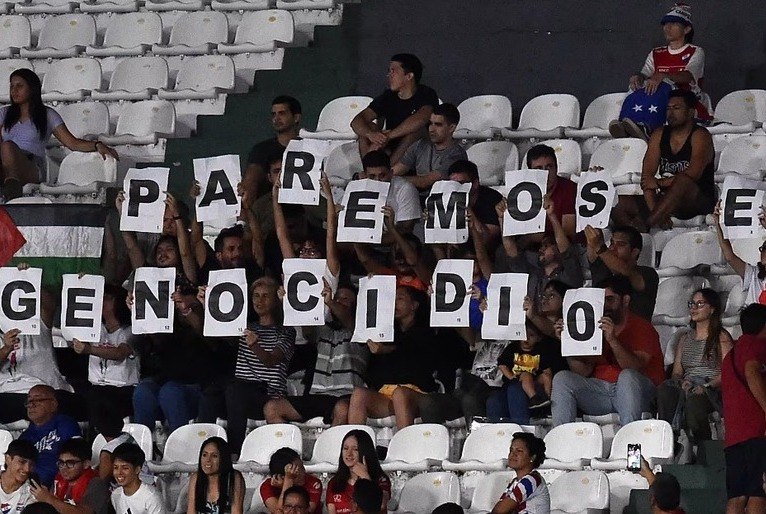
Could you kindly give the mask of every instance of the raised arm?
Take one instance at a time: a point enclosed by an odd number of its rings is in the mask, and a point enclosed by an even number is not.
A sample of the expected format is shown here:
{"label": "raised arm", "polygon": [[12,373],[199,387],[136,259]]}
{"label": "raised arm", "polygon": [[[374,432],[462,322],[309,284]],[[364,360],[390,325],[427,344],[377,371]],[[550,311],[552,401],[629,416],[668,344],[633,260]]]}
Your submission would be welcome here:
{"label": "raised arm", "polygon": [[468,209],[467,213],[469,220],[468,218],[469,229],[478,264],[480,268],[483,277],[488,278],[492,273],[494,268],[494,264],[487,251],[487,247],[481,237],[475,215],[471,209]]}
{"label": "raised arm", "polygon": [[250,191],[240,185],[237,189],[241,192],[242,202],[242,208],[240,217],[244,220],[249,231],[250,239],[250,250],[251,256],[262,270],[265,265],[265,255],[264,244],[260,225],[257,221],[253,212],[249,207],[250,203]]}
{"label": "raised arm", "polygon": [[719,199],[712,214],[718,240],[723,255],[728,264],[732,267],[739,276],[744,279],[747,264],[738,256],[734,252],[730,241],[724,237],[722,228],[720,223],[721,207],[721,203]]}
{"label": "raised arm", "polygon": [[[205,243],[203,236],[203,228],[201,223],[197,221],[196,214],[196,210],[192,210],[190,222],[190,239],[196,260],[201,265],[205,263],[207,258],[207,246]],[[190,197],[196,202],[196,197],[200,195],[200,185],[198,181],[194,180],[192,183],[190,190]]]}
{"label": "raised arm", "polygon": [[571,244],[566,232],[556,216],[554,202],[551,198],[546,198],[546,216],[553,230],[557,247],[560,253],[564,253],[570,248]]}
{"label": "raised arm", "polygon": [[192,252],[190,238],[189,234],[179,213],[177,202],[172,194],[166,192],[167,196],[165,202],[169,213],[173,218],[176,228],[176,234],[183,271],[188,280],[194,284],[197,284],[197,263]]}
{"label": "raised arm", "polygon": [[[146,261],[145,256],[139,246],[134,232],[120,231],[124,242],[126,246],[127,253],[131,264],[131,268],[134,270],[145,265]],[[121,213],[124,200],[124,192],[120,190],[115,200],[115,207],[117,208],[118,214]]]}
{"label": "raised arm", "polygon": [[327,207],[326,214],[326,222],[327,226],[326,235],[326,254],[327,266],[331,274],[335,277],[339,277],[341,268],[336,239],[337,229],[337,214],[330,183],[327,176],[323,173],[320,180],[322,190],[326,197],[326,203]]}
{"label": "raised arm", "polygon": [[283,258],[295,258],[295,253],[289,235],[283,211],[281,205],[278,201],[279,191],[281,179],[281,173],[273,185],[273,189],[272,202],[274,214],[274,219],[275,229]]}

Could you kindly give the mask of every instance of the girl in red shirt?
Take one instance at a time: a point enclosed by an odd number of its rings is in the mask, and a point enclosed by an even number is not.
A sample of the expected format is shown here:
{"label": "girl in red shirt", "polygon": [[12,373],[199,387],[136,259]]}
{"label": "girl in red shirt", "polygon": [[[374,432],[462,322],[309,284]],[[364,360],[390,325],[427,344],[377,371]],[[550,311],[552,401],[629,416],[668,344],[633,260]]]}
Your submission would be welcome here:
{"label": "girl in red shirt", "polygon": [[389,478],[382,470],[377,456],[374,443],[368,433],[362,430],[350,430],[343,440],[339,461],[338,473],[329,481],[326,498],[326,502],[329,514],[350,514],[352,510],[352,498],[354,485],[358,479],[367,479],[372,481],[380,487],[383,493],[383,499],[381,507],[381,513],[387,513],[387,504],[390,497],[391,485]]}

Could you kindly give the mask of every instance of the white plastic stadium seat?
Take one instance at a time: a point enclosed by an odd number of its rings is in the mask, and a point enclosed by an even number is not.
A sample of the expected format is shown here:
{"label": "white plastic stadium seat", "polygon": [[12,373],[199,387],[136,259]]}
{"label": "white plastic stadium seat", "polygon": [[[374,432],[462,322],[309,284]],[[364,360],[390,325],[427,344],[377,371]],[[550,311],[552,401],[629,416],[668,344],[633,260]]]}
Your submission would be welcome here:
{"label": "white plastic stadium seat", "polygon": [[21,57],[42,59],[49,58],[58,58],[75,57],[84,51],[86,46],[96,44],[96,27],[94,18],[87,14],[68,14],[57,16],[53,16],[47,19],[40,32],[36,48],[21,48],[20,53]]}
{"label": "white plastic stadium seat", "polygon": [[139,7],[139,3],[138,0],[86,0],[80,2],[79,7],[80,11],[86,13],[125,13],[138,11]]}
{"label": "white plastic stadium seat", "polygon": [[543,139],[558,138],[562,137],[564,127],[579,127],[580,121],[580,106],[577,98],[569,94],[544,94],[531,99],[523,108],[520,117],[518,129],[504,128],[501,132],[502,136],[511,139],[528,139],[532,138]]}
{"label": "white plastic stadium seat", "polygon": [[154,44],[151,52],[156,55],[204,55],[212,53],[218,44],[228,42],[228,22],[226,17],[222,12],[206,11],[184,13],[175,23],[172,28],[168,45]]}
{"label": "white plastic stadium seat", "polygon": [[470,514],[485,514],[491,511],[515,475],[515,471],[497,471],[489,474],[483,477],[478,482],[471,499],[470,508],[466,511]]}
{"label": "white plastic stadium seat", "polygon": [[[568,139],[553,139],[540,142],[542,144],[551,147],[556,154],[557,161],[558,175],[568,177],[579,174],[582,169],[582,153],[580,145],[575,141]],[[520,164],[521,169],[527,169],[527,155],[525,154]]]}
{"label": "white plastic stadium seat", "polygon": [[33,14],[60,14],[71,13],[77,4],[77,2],[73,2],[66,0],[31,0],[28,2],[19,2],[15,4],[14,11],[17,13],[26,15]]}
{"label": "white plastic stadium seat", "polygon": [[244,441],[238,462],[235,465],[238,470],[247,472],[268,473],[268,465],[272,454],[277,450],[284,447],[292,448],[300,455],[302,451],[303,442],[300,430],[297,426],[290,424],[268,424],[256,428],[248,434]]}
{"label": "white plastic stadium seat", "polygon": [[280,45],[286,45],[293,42],[294,34],[294,21],[291,13],[283,10],[266,10],[245,13],[237,29],[233,44],[221,43],[217,45],[218,52],[222,54],[238,54],[272,52]]}
{"label": "white plastic stadium seat", "polygon": [[278,9],[293,10],[315,10],[330,9],[334,8],[336,3],[335,0],[276,0],[276,6]]}
{"label": "white plastic stadium seat", "polygon": [[29,60],[25,59],[2,59],[0,62],[0,102],[5,103],[10,103],[9,86],[9,78],[11,73],[16,70],[24,68],[32,70],[33,67]]}
{"label": "white plastic stadium seat", "polygon": [[7,59],[19,54],[20,48],[31,46],[31,26],[27,17],[15,15],[4,15],[0,17],[0,58]]}
{"label": "white plastic stadium seat", "polygon": [[148,461],[152,459],[153,447],[152,434],[150,429],[145,425],[137,423],[126,423],[123,427],[123,432],[130,434],[142,449]]}
{"label": "white plastic stadium seat", "polygon": [[480,95],[465,99],[457,106],[460,114],[460,119],[453,137],[457,139],[491,139],[495,134],[499,134],[502,127],[509,127],[512,122],[512,106],[510,100],[504,95]]}
{"label": "white plastic stadium seat", "polygon": [[162,40],[162,22],[158,14],[147,12],[134,12],[125,14],[112,16],[105,30],[103,45],[99,46],[90,45],[85,49],[85,53],[90,56],[100,57],[117,56],[140,56],[150,50],[153,44],[159,44]]}
{"label": "white plastic stadium seat", "polygon": [[510,423],[490,423],[471,431],[465,441],[459,462],[442,461],[442,469],[450,471],[469,471],[473,470],[486,471],[496,471],[505,469],[509,450],[514,433],[522,432],[522,428],[518,424]]}
{"label": "white plastic stadium seat", "polygon": [[540,467],[552,469],[579,470],[588,465],[593,458],[601,458],[603,454],[603,437],[601,427],[595,423],[583,422],[573,422],[554,427],[544,438],[546,446],[546,459]]}
{"label": "white plastic stadium seat", "polygon": [[329,152],[324,164],[324,169],[333,188],[333,196],[336,202],[340,202],[342,198],[345,187],[352,179],[355,172],[362,169],[361,160],[356,142],[343,143]]}
{"label": "white plastic stadium seat", "polygon": [[68,102],[81,101],[93,91],[99,89],[101,84],[101,67],[98,60],[89,58],[69,58],[52,62],[42,81],[42,99],[46,102],[57,101]]}
{"label": "white plastic stadium seat", "polygon": [[158,93],[159,99],[174,100],[192,100],[215,99],[218,95],[234,90],[235,68],[232,60],[229,56],[215,55],[206,55],[184,59],[179,70],[173,90],[161,89]]}
{"label": "white plastic stadium seat", "polygon": [[202,11],[205,3],[204,0],[147,0],[145,3],[146,10],[153,11],[158,11],[162,12],[167,11]]}
{"label": "white plastic stadium seat", "polygon": [[314,132],[303,129],[300,130],[300,136],[304,138],[338,140],[355,140],[357,136],[350,127],[350,123],[355,116],[369,105],[373,98],[362,96],[347,96],[333,99],[324,106],[321,111],[318,120],[316,130]]}
{"label": "white plastic stadium seat", "polygon": [[61,163],[56,183],[56,185],[40,184],[40,192],[44,194],[80,194],[95,193],[103,186],[116,183],[116,160],[108,155],[105,160],[98,152],[72,152],[65,157]]}
{"label": "white plastic stadium seat", "polygon": [[171,102],[159,100],[147,100],[126,105],[121,113],[113,136],[105,135],[100,136],[100,140],[108,145],[128,144],[133,145],[149,145],[156,144],[160,138],[173,137],[175,130],[175,110]]}
{"label": "white plastic stadium seat", "polygon": [[341,426],[334,426],[320,432],[313,448],[311,460],[305,464],[306,471],[310,473],[335,473],[337,470],[342,447],[342,442],[346,435],[352,430],[363,430],[369,435],[374,444],[376,440],[375,433],[371,427],[364,425],[343,425]]}
{"label": "white plastic stadium seat", "polygon": [[428,513],[441,504],[452,502],[460,504],[460,486],[458,476],[450,472],[431,472],[417,475],[407,480],[402,490],[397,509],[392,513]]}
{"label": "white plastic stadium seat", "polygon": [[715,109],[715,121],[723,122],[707,128],[711,134],[745,134],[753,132],[766,118],[766,90],[759,89],[733,91],[727,94],[719,101]]}
{"label": "white plastic stadium seat", "polygon": [[660,259],[660,265],[657,271],[660,277],[669,277],[690,274],[690,270],[701,264],[710,265],[715,265],[722,262],[722,253],[715,232],[708,230],[701,231],[682,232],[669,240],[663,249]]}
{"label": "white plastic stadium seat", "polygon": [[160,89],[167,87],[169,74],[167,62],[161,57],[135,57],[121,60],[117,64],[111,76],[109,87],[106,91],[93,91],[91,96],[94,100],[105,101],[129,101],[148,100]]}
{"label": "white plastic stadium seat", "polygon": [[679,327],[688,325],[689,317],[689,310],[687,304],[693,292],[701,286],[700,280],[690,276],[677,276],[666,278],[659,283],[652,323],[659,325],[666,325]]}
{"label": "white plastic stadium seat", "polygon": [[763,180],[766,175],[766,135],[752,135],[735,138],[722,150],[715,176],[715,182],[723,182],[727,174],[740,175],[757,180]]}
{"label": "white plastic stadium seat", "polygon": [[610,93],[602,95],[594,99],[587,107],[584,116],[581,128],[564,128],[564,135],[568,138],[585,139],[593,137],[598,138],[611,138],[608,128],[609,122],[619,118],[620,111],[624,100],[628,94],[627,92],[621,92],[619,93]]}
{"label": "white plastic stadium seat", "polygon": [[227,439],[226,431],[218,425],[210,423],[194,423],[180,427],[169,435],[165,445],[163,456],[160,462],[149,461],[148,466],[151,471],[156,473],[179,472],[192,472],[197,470],[200,449],[205,440],[215,436]]}
{"label": "white plastic stadium seat", "polygon": [[624,512],[625,508],[629,503],[630,494],[632,490],[648,489],[649,486],[647,480],[637,473],[632,472],[622,468],[621,470],[609,472],[607,475],[609,481],[610,511],[616,513],[620,513]]}
{"label": "white plastic stadium seat", "polygon": [[647,143],[641,139],[635,138],[623,138],[605,141],[596,148],[590,160],[590,167],[600,167],[609,172],[613,179],[618,194],[640,194],[640,188],[639,184],[642,170],[644,156],[647,149]]}
{"label": "white plastic stadium seat", "polygon": [[634,421],[620,428],[613,439],[610,454],[607,459],[593,459],[590,466],[594,469],[605,470],[614,470],[627,469],[627,444],[640,443],[642,456],[646,459],[650,466],[669,462],[674,454],[674,444],[675,438],[670,424],[663,420],[650,419]]}
{"label": "white plastic stadium seat", "polygon": [[610,494],[609,482],[606,474],[599,471],[574,471],[563,475],[549,486],[551,514],[585,514],[608,513],[610,505]]}
{"label": "white plastic stadium seat", "polygon": [[485,186],[502,185],[505,171],[518,169],[518,149],[514,143],[507,141],[485,141],[474,144],[466,152],[469,160],[477,165],[479,173],[480,183]]}
{"label": "white plastic stadium seat", "polygon": [[9,431],[2,429],[0,432],[0,458],[4,458],[5,453],[10,443],[13,439],[12,435]]}
{"label": "white plastic stadium seat", "polygon": [[270,0],[213,0],[211,4],[212,10],[223,11],[249,11],[264,10],[269,8],[270,4]]}
{"label": "white plastic stadium seat", "polygon": [[[75,137],[88,139],[92,139],[100,134],[109,133],[109,112],[106,104],[95,102],[79,102],[77,103],[60,105],[56,109],[64,121],[66,126]],[[50,138],[57,143],[55,144],[60,144],[55,137]]]}
{"label": "white plastic stadium seat", "polygon": [[448,430],[445,426],[436,424],[416,424],[404,428],[395,433],[390,442],[386,460],[380,463],[384,471],[425,471],[432,465],[436,465],[447,459],[449,452],[449,435]]}

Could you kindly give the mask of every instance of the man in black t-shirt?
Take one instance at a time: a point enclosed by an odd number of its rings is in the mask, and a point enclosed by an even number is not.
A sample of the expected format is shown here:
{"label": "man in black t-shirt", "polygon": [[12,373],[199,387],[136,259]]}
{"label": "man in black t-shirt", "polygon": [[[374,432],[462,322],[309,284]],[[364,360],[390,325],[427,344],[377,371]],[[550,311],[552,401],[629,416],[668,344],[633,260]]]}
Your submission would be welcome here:
{"label": "man in black t-shirt", "polygon": [[250,198],[254,201],[259,196],[271,190],[267,177],[269,157],[284,152],[290,140],[298,138],[302,116],[302,107],[298,100],[290,96],[280,95],[272,100],[271,115],[271,125],[276,134],[274,138],[267,139],[254,145],[250,151],[248,158],[248,165],[245,172],[244,185],[251,194]]}
{"label": "man in black t-shirt", "polygon": [[434,108],[440,103],[435,91],[427,86],[419,84],[422,73],[422,62],[413,54],[396,54],[391,58],[388,74],[388,89],[373,100],[371,104],[352,120],[351,127],[359,137],[360,153],[362,157],[372,150],[384,150],[389,153],[391,162],[398,163],[406,149],[425,134],[424,129],[428,124]]}
{"label": "man in black t-shirt", "polygon": [[484,242],[491,255],[500,240],[501,231],[495,207],[503,198],[501,194],[495,190],[486,186],[480,185],[478,169],[475,163],[467,160],[460,160],[453,163],[449,169],[449,179],[463,184],[472,183],[469,195],[469,208],[480,224],[480,232],[483,236]]}

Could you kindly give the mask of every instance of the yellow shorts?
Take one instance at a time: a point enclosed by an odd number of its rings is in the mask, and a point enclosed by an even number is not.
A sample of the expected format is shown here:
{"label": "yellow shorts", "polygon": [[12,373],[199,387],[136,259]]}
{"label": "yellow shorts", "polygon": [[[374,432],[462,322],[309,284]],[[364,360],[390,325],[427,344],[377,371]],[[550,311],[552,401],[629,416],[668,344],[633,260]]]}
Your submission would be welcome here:
{"label": "yellow shorts", "polygon": [[426,394],[416,386],[412,384],[386,384],[381,387],[378,392],[386,397],[391,398],[395,390],[400,387],[405,387],[412,390],[422,394]]}

